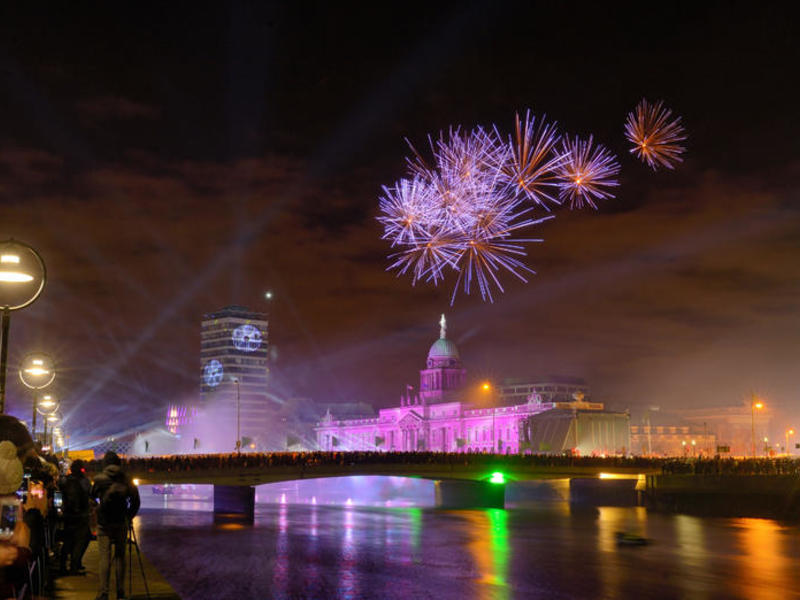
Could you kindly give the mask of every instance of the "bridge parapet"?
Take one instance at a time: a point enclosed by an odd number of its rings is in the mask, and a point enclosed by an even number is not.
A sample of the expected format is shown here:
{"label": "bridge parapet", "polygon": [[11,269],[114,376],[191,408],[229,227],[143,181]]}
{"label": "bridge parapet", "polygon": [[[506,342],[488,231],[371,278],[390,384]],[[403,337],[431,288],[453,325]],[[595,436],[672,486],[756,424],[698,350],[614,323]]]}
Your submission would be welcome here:
{"label": "bridge parapet", "polygon": [[540,479],[558,479],[580,477],[598,477],[602,474],[634,477],[641,474],[659,473],[660,469],[644,469],[640,467],[517,465],[509,465],[500,460],[488,464],[420,463],[370,463],[266,466],[259,465],[171,470],[129,470],[130,474],[144,484],[158,483],[239,485],[248,486],[303,479],[355,476],[387,476],[408,477],[438,480],[484,481],[491,477],[492,473],[499,471],[510,481],[522,481]]}

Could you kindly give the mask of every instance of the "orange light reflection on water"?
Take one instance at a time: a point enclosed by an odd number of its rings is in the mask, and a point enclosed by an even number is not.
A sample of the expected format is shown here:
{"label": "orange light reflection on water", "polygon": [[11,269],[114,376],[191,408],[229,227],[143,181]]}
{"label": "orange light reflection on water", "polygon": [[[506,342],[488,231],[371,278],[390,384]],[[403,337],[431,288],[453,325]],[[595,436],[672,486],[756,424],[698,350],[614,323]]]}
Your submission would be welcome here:
{"label": "orange light reflection on water", "polygon": [[510,553],[508,534],[508,514],[506,510],[500,509],[488,509],[483,511],[465,511],[464,515],[470,524],[469,529],[472,535],[472,540],[468,546],[478,572],[477,582],[481,584],[479,598],[490,600],[506,600],[512,597],[507,581]]}
{"label": "orange light reflection on water", "polygon": [[798,560],[789,561],[790,551],[788,530],[772,520],[752,518],[743,518],[733,521],[738,530],[741,550],[739,568],[746,591],[745,596],[751,600],[766,600],[777,599],[784,600],[792,596],[795,591]]}

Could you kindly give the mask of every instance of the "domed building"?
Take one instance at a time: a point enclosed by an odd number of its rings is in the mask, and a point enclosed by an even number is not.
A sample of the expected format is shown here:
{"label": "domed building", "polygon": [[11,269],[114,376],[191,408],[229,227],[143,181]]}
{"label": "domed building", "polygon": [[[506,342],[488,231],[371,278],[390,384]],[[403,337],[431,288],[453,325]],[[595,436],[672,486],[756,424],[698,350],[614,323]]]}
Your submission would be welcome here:
{"label": "domed building", "polygon": [[[439,337],[430,347],[425,366],[421,371],[418,391],[409,384],[398,406],[380,410],[378,417],[338,420],[329,412],[315,427],[318,446],[322,450],[479,452],[512,453],[540,450],[534,447],[530,417],[556,409],[569,410],[575,414],[581,411],[603,411],[602,403],[583,402],[583,396],[571,402],[543,401],[541,394],[531,393],[523,402],[508,406],[492,405],[492,392],[475,391],[482,399],[480,405],[467,401],[471,394],[465,388],[466,376],[456,344],[447,337],[446,319],[442,314]],[[579,443],[581,452],[593,452],[606,447],[613,454],[618,443],[602,441],[593,433],[591,442]],[[570,439],[566,430],[562,436],[566,445]],[[562,451],[550,445],[549,451]]]}

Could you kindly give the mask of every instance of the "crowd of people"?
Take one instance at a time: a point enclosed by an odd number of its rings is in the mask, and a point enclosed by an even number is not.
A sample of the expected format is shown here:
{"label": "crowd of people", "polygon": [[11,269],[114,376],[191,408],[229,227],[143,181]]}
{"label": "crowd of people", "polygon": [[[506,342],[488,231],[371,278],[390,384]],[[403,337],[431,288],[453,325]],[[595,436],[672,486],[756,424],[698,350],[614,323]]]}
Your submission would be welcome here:
{"label": "crowd of people", "polygon": [[800,475],[800,459],[788,457],[764,458],[741,458],[701,457],[694,459],[665,459],[662,468],[664,474],[718,475]]}
{"label": "crowd of people", "polygon": [[[484,468],[504,467],[513,468],[557,467],[580,468],[635,469],[660,470],[667,474],[800,474],[800,459],[786,458],[761,458],[757,459],[708,457],[664,458],[633,456],[585,456],[540,454],[518,455],[497,455],[486,453],[332,451],[311,451],[307,452],[262,452],[158,456],[154,457],[132,457],[123,461],[124,468],[133,473],[164,472],[180,472],[234,468],[251,468],[290,467],[312,470],[316,467],[394,464],[423,465],[447,465]],[[98,469],[102,466],[98,462],[89,464],[89,469]]]}
{"label": "crowd of people", "polygon": [[14,417],[0,414],[0,599],[22,599],[52,596],[54,579],[60,576],[80,576],[85,573],[83,557],[92,539],[97,539],[99,554],[99,579],[98,600],[108,600],[112,554],[116,577],[117,599],[124,599],[125,549],[129,525],[139,508],[139,492],[121,468],[121,460],[115,453],[107,453],[92,481],[87,476],[86,466],[81,460],[63,461],[48,453],[35,443],[24,424]]}

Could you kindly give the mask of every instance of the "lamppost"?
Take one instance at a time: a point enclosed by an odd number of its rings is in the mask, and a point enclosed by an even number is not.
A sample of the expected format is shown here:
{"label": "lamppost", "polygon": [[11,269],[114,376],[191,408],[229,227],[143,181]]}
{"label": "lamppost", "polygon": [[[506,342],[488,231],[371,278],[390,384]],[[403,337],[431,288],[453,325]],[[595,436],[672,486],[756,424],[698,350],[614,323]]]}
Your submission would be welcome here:
{"label": "lamppost", "polygon": [[[495,424],[495,410],[493,405],[489,408],[492,412],[492,454],[496,453],[497,448]],[[487,394],[491,392],[492,388],[491,384],[487,381],[481,385],[481,390]]]}
{"label": "lamppost", "polygon": [[236,441],[235,448],[237,453],[240,453],[241,449],[240,422],[240,383],[239,378],[235,377],[231,378],[235,386],[236,390]]}
{"label": "lamppost", "polygon": [[43,353],[35,352],[25,356],[19,369],[19,377],[21,381],[25,386],[34,390],[33,400],[31,433],[35,438],[38,394],[38,390],[44,389],[51,384],[55,377],[56,373],[53,359],[48,355]]}
{"label": "lamppost", "polygon": [[[44,443],[52,447],[52,444],[47,444],[48,439],[47,438],[47,432],[46,428],[48,421],[51,425],[51,428],[55,428],[57,423],[59,423],[61,419],[58,415],[54,413],[46,417],[45,424],[45,432]],[[51,438],[52,436],[52,429],[51,431]]]}
{"label": "lamppost", "polygon": [[0,309],[2,313],[0,328],[0,414],[4,414],[5,404],[6,378],[8,350],[8,340],[11,311],[22,309],[34,302],[42,292],[46,281],[46,267],[40,255],[31,247],[24,243],[11,239],[0,242]]}
{"label": "lamppost", "polygon": [[692,439],[691,441],[692,449],[692,457],[695,458],[696,444],[696,440]]}
{"label": "lamppost", "polygon": [[789,443],[789,436],[794,435],[795,432],[793,428],[789,428],[785,433],[785,446],[786,454],[788,457],[791,453],[790,454]]}
{"label": "lamppost", "polygon": [[53,422],[50,417],[54,417],[58,421],[57,412],[60,404],[50,395],[47,395],[39,402],[36,410],[44,419],[44,427],[42,441],[42,445],[47,445],[47,430],[48,422]]}
{"label": "lamppost", "polygon": [[755,410],[764,408],[764,404],[760,401],[758,401],[756,395],[752,393],[751,400],[751,436],[752,454],[752,458],[756,458],[755,433],[754,424],[754,420]]}

